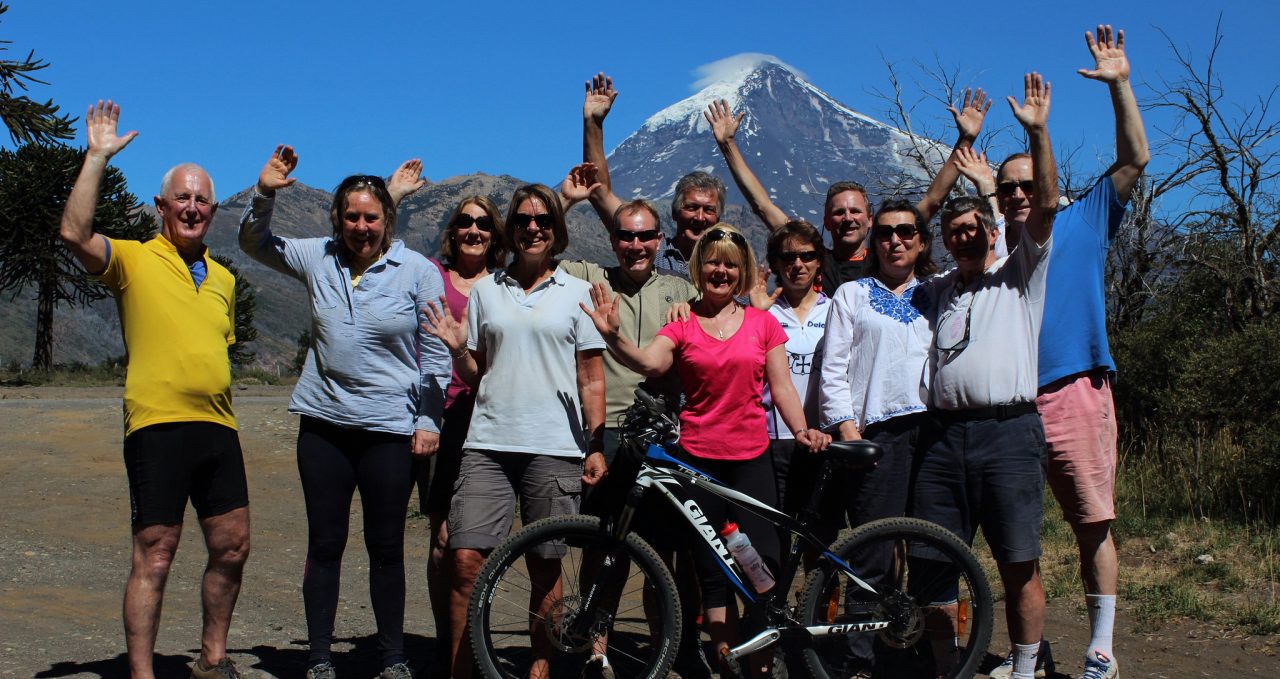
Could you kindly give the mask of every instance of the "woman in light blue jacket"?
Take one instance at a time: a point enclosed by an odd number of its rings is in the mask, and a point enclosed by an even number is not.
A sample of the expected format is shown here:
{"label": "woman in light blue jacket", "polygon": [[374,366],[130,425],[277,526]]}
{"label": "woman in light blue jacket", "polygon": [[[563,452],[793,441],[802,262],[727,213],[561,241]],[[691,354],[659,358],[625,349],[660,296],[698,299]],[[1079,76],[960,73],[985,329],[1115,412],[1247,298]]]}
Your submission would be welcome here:
{"label": "woman in light blue jacket", "polygon": [[331,655],[341,562],[346,542],[351,499],[357,487],[360,491],[364,521],[364,537],[370,560],[370,596],[377,624],[383,679],[412,679],[402,646],[405,581],[403,554],[405,515],[413,484],[412,455],[433,455],[439,443],[439,423],[452,369],[445,345],[421,329],[421,309],[444,293],[438,267],[394,238],[397,199],[419,186],[420,163],[410,161],[400,167],[395,197],[380,177],[357,175],[346,178],[336,189],[330,213],[333,235],[319,238],[282,238],[271,233],[270,224],[275,192],[292,184],[297,157],[289,146],[279,146],[261,172],[255,193],[240,222],[240,246],[256,261],[305,283],[311,312],[311,344],[288,410],[301,416],[297,454],[308,519],[309,536],[303,591],[310,646],[307,679],[333,679]]}

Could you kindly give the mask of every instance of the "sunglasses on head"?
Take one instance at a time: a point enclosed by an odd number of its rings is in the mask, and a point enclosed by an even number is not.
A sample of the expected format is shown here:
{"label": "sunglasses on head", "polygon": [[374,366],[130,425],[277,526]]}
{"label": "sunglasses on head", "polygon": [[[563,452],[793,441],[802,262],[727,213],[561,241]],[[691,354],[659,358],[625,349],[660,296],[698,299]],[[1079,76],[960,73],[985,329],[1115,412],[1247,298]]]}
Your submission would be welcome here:
{"label": "sunglasses on head", "polygon": [[371,185],[376,187],[385,189],[385,181],[380,177],[372,175],[355,175],[345,179],[342,183],[340,190],[356,187],[363,185]]}
{"label": "sunglasses on head", "polygon": [[643,242],[651,242],[658,239],[662,235],[660,230],[656,229],[652,229],[639,231],[631,231],[619,228],[614,230],[613,235],[620,242],[626,243],[635,240],[639,240]]}
{"label": "sunglasses on head", "polygon": [[903,223],[895,225],[878,224],[873,227],[872,232],[873,237],[878,240],[890,240],[893,235],[896,235],[900,240],[905,241],[910,239],[915,236],[917,232],[917,226],[913,223]]}
{"label": "sunglasses on head", "polygon": [[739,233],[722,229],[714,229],[707,232],[701,236],[700,241],[704,241],[708,243],[728,239],[740,248],[748,248],[747,240]]}
{"label": "sunglasses on head", "polygon": [[997,191],[1002,195],[1008,196],[1013,194],[1016,189],[1020,188],[1025,195],[1031,195],[1034,190],[1034,182],[1030,180],[1017,181],[1019,182],[1011,181],[1002,182],[997,185]]}
{"label": "sunglasses on head", "polygon": [[539,229],[544,230],[550,230],[554,224],[554,217],[548,213],[533,215],[522,213],[516,213],[511,219],[511,224],[518,229],[525,229],[532,223],[536,223]]}
{"label": "sunglasses on head", "polygon": [[776,259],[783,264],[789,264],[798,259],[802,262],[809,263],[816,261],[820,254],[815,250],[809,250],[807,251],[783,251],[777,254]]}
{"label": "sunglasses on head", "polygon": [[459,214],[450,225],[453,228],[459,230],[465,230],[469,228],[474,224],[481,232],[491,232],[494,226],[494,222],[492,218],[486,215],[478,217],[474,217],[466,214]]}

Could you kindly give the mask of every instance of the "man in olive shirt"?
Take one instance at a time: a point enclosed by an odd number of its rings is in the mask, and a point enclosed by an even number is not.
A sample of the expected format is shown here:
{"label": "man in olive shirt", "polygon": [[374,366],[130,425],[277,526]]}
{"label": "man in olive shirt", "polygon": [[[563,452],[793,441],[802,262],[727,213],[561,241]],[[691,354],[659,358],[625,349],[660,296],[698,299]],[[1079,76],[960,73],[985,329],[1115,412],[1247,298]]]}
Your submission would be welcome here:
{"label": "man in olive shirt", "polygon": [[[667,321],[669,311],[674,304],[688,303],[696,294],[692,285],[684,279],[655,272],[655,259],[663,241],[657,210],[645,200],[635,200],[621,205],[616,209],[610,236],[610,242],[619,266],[602,267],[587,261],[561,262],[559,266],[568,273],[591,283],[603,283],[620,298],[621,332],[639,346],[647,345]],[[643,385],[650,392],[672,395],[669,381],[662,378],[650,379],[629,369],[610,353],[606,353],[604,363],[606,383],[605,458],[611,462],[618,447],[618,420],[632,403],[636,387]]]}

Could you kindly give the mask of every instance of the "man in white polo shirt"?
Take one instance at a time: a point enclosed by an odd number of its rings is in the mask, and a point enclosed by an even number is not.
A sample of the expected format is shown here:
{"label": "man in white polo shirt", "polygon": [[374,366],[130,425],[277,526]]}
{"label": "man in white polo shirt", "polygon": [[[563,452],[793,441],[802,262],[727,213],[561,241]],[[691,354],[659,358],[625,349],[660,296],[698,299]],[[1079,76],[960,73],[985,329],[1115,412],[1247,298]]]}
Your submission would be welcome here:
{"label": "man in white polo shirt", "polygon": [[1006,594],[1006,611],[1010,638],[1014,645],[1014,677],[1030,679],[1043,627],[1045,600],[1037,566],[1043,486],[1044,433],[1036,408],[1038,335],[1042,315],[1050,238],[1058,197],[1056,172],[1046,126],[1049,104],[1049,85],[1033,72],[1024,78],[1025,98],[1022,106],[1008,98],[1015,117],[1026,130],[1034,163],[1035,198],[1017,249],[1009,257],[997,259],[994,248],[998,233],[988,201],[967,196],[948,202],[941,215],[943,242],[956,261],[955,269],[922,285],[914,297],[936,332],[924,378],[935,425],[921,463],[914,492],[913,514],[946,527],[971,542],[980,526],[996,560]]}

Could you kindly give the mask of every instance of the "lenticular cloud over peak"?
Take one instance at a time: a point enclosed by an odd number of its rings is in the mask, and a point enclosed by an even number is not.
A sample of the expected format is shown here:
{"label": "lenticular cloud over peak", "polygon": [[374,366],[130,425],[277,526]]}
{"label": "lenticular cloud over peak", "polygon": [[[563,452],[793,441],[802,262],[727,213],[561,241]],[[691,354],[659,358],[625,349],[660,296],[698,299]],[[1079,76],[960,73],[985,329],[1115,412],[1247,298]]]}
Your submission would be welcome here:
{"label": "lenticular cloud over peak", "polygon": [[697,67],[695,71],[698,77],[690,86],[691,91],[699,91],[715,83],[739,81],[763,64],[770,63],[779,65],[793,72],[807,80],[806,76],[799,70],[784,62],[775,56],[761,53],[748,52],[738,54]]}

